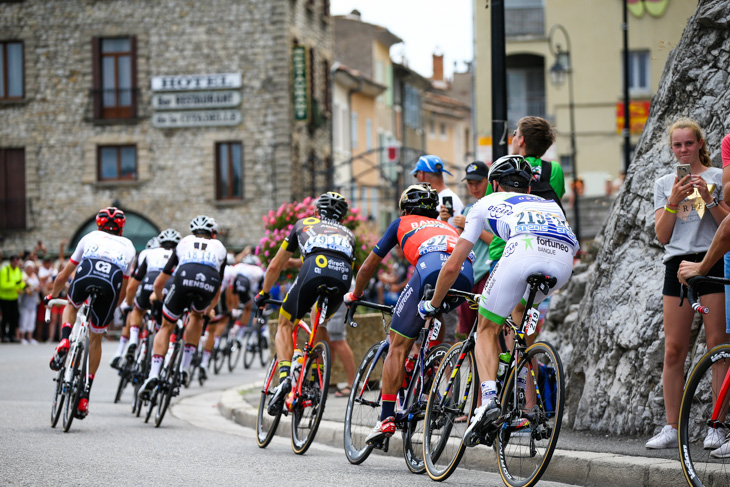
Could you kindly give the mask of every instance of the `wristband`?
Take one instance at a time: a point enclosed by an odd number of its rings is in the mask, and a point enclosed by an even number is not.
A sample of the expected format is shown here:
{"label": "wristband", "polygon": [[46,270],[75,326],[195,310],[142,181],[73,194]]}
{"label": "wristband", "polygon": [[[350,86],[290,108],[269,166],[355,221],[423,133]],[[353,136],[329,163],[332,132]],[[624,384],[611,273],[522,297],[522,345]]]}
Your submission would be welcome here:
{"label": "wristband", "polygon": [[667,200],[666,206],[667,206],[671,209],[678,209],[679,205],[671,204],[669,200]]}
{"label": "wristband", "polygon": [[466,230],[465,229],[465,227],[458,226],[456,227],[462,231]]}
{"label": "wristband", "polygon": [[669,205],[665,205],[665,210],[670,213],[675,214],[679,211],[678,210],[669,208]]}
{"label": "wristband", "polygon": [[711,203],[707,204],[706,203],[706,208],[709,209],[713,208],[718,205],[719,202],[718,202],[717,198],[713,198],[713,200]]}

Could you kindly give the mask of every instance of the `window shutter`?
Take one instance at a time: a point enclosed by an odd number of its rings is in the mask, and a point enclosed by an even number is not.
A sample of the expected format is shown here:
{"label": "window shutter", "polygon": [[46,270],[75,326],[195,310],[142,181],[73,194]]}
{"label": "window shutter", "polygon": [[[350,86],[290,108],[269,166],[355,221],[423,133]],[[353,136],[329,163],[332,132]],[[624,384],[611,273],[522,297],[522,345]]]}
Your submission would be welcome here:
{"label": "window shutter", "polygon": [[134,119],[138,118],[138,92],[137,69],[137,41],[136,36],[131,36],[131,58],[130,62],[131,66],[131,90],[132,88],[131,97],[131,118]]}
{"label": "window shutter", "polygon": [[101,119],[102,97],[101,74],[100,58],[101,60],[100,49],[100,37],[92,37],[92,92],[93,114],[93,119]]}

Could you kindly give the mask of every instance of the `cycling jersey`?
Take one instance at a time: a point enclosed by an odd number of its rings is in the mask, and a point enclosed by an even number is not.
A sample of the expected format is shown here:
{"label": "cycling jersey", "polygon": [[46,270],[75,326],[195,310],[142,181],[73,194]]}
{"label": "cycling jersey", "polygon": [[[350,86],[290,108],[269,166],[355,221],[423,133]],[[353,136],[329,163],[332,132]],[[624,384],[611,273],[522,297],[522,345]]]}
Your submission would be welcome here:
{"label": "cycling jersey", "polygon": [[145,310],[150,309],[151,305],[150,297],[154,291],[154,284],[155,280],[168,261],[174,250],[161,248],[146,249],[141,252],[138,257],[138,264],[132,277],[138,281],[141,281],[141,285],[137,288],[137,292],[134,301],[136,307],[141,310]]}
{"label": "cycling jersey", "polygon": [[246,304],[250,301],[252,296],[258,292],[264,276],[264,272],[260,267],[253,265],[240,263],[233,267],[232,286],[234,286],[234,291],[239,295],[239,299],[242,304]]}
{"label": "cycling jersey", "polygon": [[222,279],[227,257],[227,251],[221,242],[215,239],[208,239],[189,235],[181,240],[162,271],[167,274],[172,274],[173,269],[177,266],[182,266],[186,264],[199,264],[208,266],[218,270]]}
{"label": "cycling jersey", "polygon": [[116,266],[122,270],[125,277],[131,276],[132,267],[136,253],[134,246],[130,240],[124,237],[111,234],[97,230],[89,233],[82,238],[69,260],[74,265],[79,265],[83,259],[93,259],[107,262]]}
{"label": "cycling jersey", "polygon": [[355,238],[352,231],[337,221],[313,217],[309,217],[296,222],[282,244],[282,249],[292,253],[299,249],[303,259],[314,253],[322,253],[332,255],[338,255],[352,261],[354,257]]}

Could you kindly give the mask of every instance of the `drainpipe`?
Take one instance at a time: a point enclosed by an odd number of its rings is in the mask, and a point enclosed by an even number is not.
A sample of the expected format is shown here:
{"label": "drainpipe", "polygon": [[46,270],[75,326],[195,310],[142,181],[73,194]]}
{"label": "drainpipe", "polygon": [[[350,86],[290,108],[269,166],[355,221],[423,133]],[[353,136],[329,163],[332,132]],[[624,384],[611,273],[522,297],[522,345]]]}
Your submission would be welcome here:
{"label": "drainpipe", "polygon": [[[352,158],[353,154],[352,147],[352,136],[351,138],[352,130],[352,95],[362,91],[363,86],[363,82],[362,78],[357,78],[358,83],[357,88],[348,90],[347,96],[348,110],[348,118],[349,116],[348,124],[349,130],[347,136],[350,157],[349,174],[351,198],[354,207],[356,202],[355,193],[355,182],[353,179],[353,173],[352,166],[353,162]],[[348,73],[349,76],[353,76]]]}

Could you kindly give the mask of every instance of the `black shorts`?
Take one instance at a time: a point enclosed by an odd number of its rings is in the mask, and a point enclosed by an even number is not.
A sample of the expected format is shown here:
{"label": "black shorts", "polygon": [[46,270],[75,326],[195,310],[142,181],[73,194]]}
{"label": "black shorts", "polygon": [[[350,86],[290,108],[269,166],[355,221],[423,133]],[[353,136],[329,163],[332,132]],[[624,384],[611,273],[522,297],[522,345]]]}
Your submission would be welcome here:
{"label": "black shorts", "polygon": [[[682,261],[701,262],[707,252],[701,252],[674,257],[665,263],[665,275],[664,280],[663,295],[676,297],[680,297],[680,284],[677,277],[679,266]],[[717,293],[725,293],[724,286],[720,284],[710,283],[702,283],[698,290],[700,296]],[[721,258],[710,270],[707,274],[709,276],[724,278],[724,262]]]}
{"label": "black shorts", "polygon": [[327,318],[334,314],[342,303],[342,298],[349,290],[352,277],[352,264],[344,258],[328,254],[316,254],[306,257],[297,277],[283,301],[281,309],[281,314],[293,322],[300,320],[303,316],[310,312],[318,296],[317,290],[320,285],[337,288],[338,292],[329,298],[328,303]]}
{"label": "black shorts", "polygon": [[134,302],[136,307],[141,310],[149,310],[151,306],[150,301],[150,297],[154,292],[154,284],[155,280],[160,273],[160,271],[147,272],[147,273],[138,287]]}
{"label": "black shorts", "polygon": [[247,304],[252,300],[251,291],[251,287],[250,280],[246,276],[242,275],[238,275],[235,280],[234,285],[235,292],[237,293],[239,298],[240,304]]}
{"label": "black shorts", "polygon": [[116,265],[97,259],[81,260],[68,292],[68,300],[77,310],[89,296],[88,288],[94,285],[102,290],[94,302],[90,313],[91,331],[98,333],[102,333],[112,320],[123,281],[123,270]]}
{"label": "black shorts", "polygon": [[209,306],[219,289],[221,282],[219,271],[209,266],[202,264],[184,264],[176,269],[171,279],[172,283],[164,301],[163,314],[167,319],[174,322],[181,316],[186,308],[198,312],[202,312]]}

